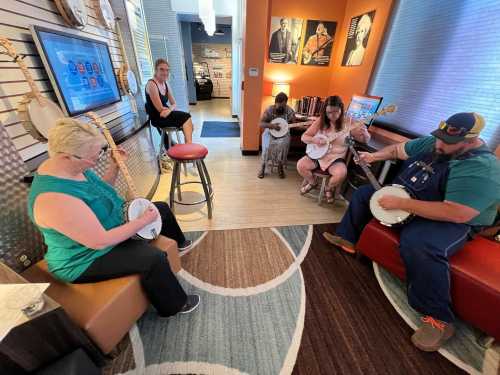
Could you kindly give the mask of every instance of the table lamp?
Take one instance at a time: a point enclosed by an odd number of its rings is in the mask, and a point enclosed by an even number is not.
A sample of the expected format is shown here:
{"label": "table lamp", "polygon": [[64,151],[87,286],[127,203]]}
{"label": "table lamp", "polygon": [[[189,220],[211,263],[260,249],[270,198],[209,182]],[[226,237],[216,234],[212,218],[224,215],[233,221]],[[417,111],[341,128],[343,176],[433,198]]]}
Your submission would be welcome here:
{"label": "table lamp", "polygon": [[272,96],[275,97],[281,92],[285,93],[289,98],[290,90],[290,85],[289,83],[279,82],[274,82],[272,88]]}

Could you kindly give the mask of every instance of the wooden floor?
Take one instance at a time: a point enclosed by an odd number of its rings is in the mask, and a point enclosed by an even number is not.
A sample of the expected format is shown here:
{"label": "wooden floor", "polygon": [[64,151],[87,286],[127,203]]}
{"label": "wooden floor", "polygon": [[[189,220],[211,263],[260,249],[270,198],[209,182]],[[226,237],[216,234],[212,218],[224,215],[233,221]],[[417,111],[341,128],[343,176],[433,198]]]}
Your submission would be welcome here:
{"label": "wooden floor", "polygon": [[[344,202],[339,201],[332,205],[324,204],[320,207],[313,197],[304,197],[299,194],[298,190],[302,180],[296,171],[295,162],[289,162],[286,172],[287,176],[284,180],[278,178],[276,174],[268,175],[262,180],[256,177],[260,164],[260,156],[242,156],[240,148],[240,138],[200,138],[203,121],[217,120],[222,121],[236,121],[231,117],[229,100],[218,99],[199,103],[190,109],[195,127],[194,141],[206,145],[210,151],[205,163],[212,179],[215,194],[213,218],[208,220],[206,205],[190,206],[175,205],[177,219],[184,231],[194,231],[214,229],[233,229],[308,224],[330,223],[339,221],[345,209]],[[170,188],[171,173],[162,175],[155,197],[156,201],[167,199]],[[183,201],[196,201],[202,197],[201,185],[188,185],[183,188]],[[197,179],[194,168],[190,167],[187,176],[182,175],[184,181]]]}

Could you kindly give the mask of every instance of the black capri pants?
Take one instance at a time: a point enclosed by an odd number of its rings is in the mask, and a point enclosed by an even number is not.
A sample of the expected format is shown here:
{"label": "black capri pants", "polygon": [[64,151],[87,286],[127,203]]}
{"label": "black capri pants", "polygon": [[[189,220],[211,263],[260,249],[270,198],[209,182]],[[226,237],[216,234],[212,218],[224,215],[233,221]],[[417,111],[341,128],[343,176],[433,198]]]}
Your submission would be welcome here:
{"label": "black capri pants", "polygon": [[[174,315],[180,311],[188,299],[186,294],[170,267],[166,253],[155,247],[145,240],[139,240],[129,239],[115,246],[111,251],[95,260],[86,271],[76,279],[73,283],[88,283],[102,281],[139,273],[142,286],[150,302],[155,308],[160,316],[165,317]],[[159,209],[163,224],[161,234],[176,240],[179,245],[186,239],[168,205],[163,202],[156,202],[155,204]]]}
{"label": "black capri pants", "polygon": [[189,113],[182,111],[174,110],[165,118],[161,117],[154,119],[152,122],[153,125],[160,128],[169,127],[173,127],[181,129],[184,123],[192,117]]}

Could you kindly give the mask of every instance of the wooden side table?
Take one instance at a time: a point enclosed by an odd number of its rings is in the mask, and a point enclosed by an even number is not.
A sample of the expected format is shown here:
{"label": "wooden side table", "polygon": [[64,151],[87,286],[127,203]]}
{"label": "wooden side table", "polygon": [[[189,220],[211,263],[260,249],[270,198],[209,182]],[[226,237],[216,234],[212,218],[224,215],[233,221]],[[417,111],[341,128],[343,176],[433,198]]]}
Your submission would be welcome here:
{"label": "wooden side table", "polygon": [[[25,322],[13,328],[0,343],[0,374],[24,374],[35,370],[56,360],[61,357],[81,347],[98,366],[104,365],[104,356],[100,351],[81,330],[69,318],[61,306],[48,296],[44,294],[45,306],[39,313]],[[27,283],[28,281],[0,261],[0,283],[6,284],[11,283]]]}

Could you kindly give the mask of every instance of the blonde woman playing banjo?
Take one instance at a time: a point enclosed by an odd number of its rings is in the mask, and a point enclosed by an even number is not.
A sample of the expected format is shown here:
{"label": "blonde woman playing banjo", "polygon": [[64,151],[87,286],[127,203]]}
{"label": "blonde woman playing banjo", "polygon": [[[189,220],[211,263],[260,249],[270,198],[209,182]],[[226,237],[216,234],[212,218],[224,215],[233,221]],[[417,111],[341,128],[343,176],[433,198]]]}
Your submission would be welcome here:
{"label": "blonde woman playing banjo", "polygon": [[[345,179],[347,172],[345,158],[348,147],[345,142],[345,138],[349,136],[349,132],[345,130],[346,123],[344,120],[344,104],[339,96],[330,96],[326,100],[321,112],[320,118],[315,121],[302,136],[302,141],[307,144],[327,145],[326,139],[336,138],[330,144],[325,155],[318,159],[314,159],[307,155],[300,159],[297,164],[297,169],[300,175],[305,179],[299,192],[304,195],[316,187],[316,182],[313,175],[313,171],[318,168],[323,171],[327,171],[331,175],[325,195],[328,203],[334,202],[333,190],[337,186]],[[351,133],[352,137],[359,142],[366,143],[371,138],[365,126],[355,128]]]}
{"label": "blonde woman playing banjo", "polygon": [[[123,211],[124,201],[112,186],[117,176],[118,167],[112,160],[102,179],[91,170],[106,153],[108,143],[95,126],[73,119],[60,120],[50,129],[48,141],[49,158],[41,164],[37,171],[29,194],[28,207],[29,216],[42,233],[48,249],[45,255],[49,270],[54,276],[63,281],[73,283],[95,282],[140,273],[143,289],[160,316],[170,316],[180,312],[184,314],[195,309],[199,302],[199,296],[186,294],[173,273],[165,252],[154,246],[155,242],[131,239],[141,229],[161,216],[162,222],[161,234],[176,240],[180,249],[188,249],[192,243],[186,240],[167,204],[154,203],[158,210],[150,208],[137,218],[126,222]],[[126,156],[123,150],[116,151]]]}

